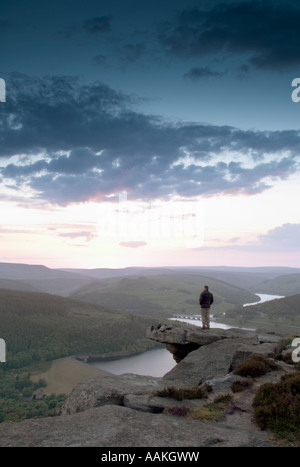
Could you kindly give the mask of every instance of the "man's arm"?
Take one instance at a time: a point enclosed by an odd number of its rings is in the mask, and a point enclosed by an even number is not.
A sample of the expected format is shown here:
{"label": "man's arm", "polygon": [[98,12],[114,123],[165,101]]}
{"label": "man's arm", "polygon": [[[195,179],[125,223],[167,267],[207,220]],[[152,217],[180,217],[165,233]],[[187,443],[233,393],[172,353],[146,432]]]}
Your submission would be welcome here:
{"label": "man's arm", "polygon": [[199,299],[199,303],[201,306],[202,303],[203,291],[200,295]]}

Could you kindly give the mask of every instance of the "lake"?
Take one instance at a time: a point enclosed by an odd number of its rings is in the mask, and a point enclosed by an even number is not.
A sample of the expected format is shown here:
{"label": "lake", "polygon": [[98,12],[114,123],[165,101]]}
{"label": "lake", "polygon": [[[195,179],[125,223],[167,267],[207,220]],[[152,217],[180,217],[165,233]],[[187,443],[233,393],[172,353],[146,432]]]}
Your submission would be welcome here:
{"label": "lake", "polygon": [[144,352],[144,353],[116,360],[96,362],[89,364],[89,365],[113,374],[118,375],[125,373],[131,373],[140,375],[144,375],[156,377],[162,377],[176,365],[176,363],[171,353],[165,348],[160,349],[155,349]]}
{"label": "lake", "polygon": [[276,299],[284,298],[284,296],[275,295],[265,294],[261,294],[255,293],[260,297],[260,301],[253,303],[249,303],[242,305],[245,306],[249,306],[264,302],[269,301]]}
{"label": "lake", "polygon": [[[150,350],[138,355],[123,358],[115,360],[96,362],[89,364],[94,367],[116,375],[127,373],[157,377],[162,377],[176,365],[172,355],[166,348],[158,349]],[[260,297],[260,301],[255,303],[260,303],[283,297],[282,296],[263,294],[255,294]],[[211,321],[211,328],[217,328],[228,329],[234,327],[213,321]],[[179,319],[177,320],[182,321],[199,326],[203,326],[200,320]],[[244,304],[244,306],[248,306],[252,304]]]}

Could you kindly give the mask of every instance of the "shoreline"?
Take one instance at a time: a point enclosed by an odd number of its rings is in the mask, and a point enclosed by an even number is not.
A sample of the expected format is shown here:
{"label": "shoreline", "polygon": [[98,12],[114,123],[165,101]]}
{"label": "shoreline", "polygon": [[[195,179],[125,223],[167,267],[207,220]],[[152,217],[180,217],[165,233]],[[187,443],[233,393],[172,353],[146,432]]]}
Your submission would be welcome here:
{"label": "shoreline", "polygon": [[97,355],[77,356],[73,356],[73,358],[82,363],[87,364],[95,363],[100,362],[106,362],[120,360],[124,358],[127,358],[135,356],[140,355],[148,351],[153,350],[160,347],[155,347],[143,351],[131,353],[114,354],[102,355]]}

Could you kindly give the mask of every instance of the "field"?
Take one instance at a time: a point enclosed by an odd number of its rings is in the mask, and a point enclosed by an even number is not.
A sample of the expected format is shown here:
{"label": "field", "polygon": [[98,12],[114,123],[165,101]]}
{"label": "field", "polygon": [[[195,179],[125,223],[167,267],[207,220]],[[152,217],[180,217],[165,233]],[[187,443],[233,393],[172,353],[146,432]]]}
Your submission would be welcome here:
{"label": "field", "polygon": [[37,369],[31,373],[31,380],[34,382],[38,382],[41,377],[45,382],[47,386],[43,389],[46,394],[69,394],[76,385],[82,381],[91,378],[107,374],[106,372],[81,362],[72,357],[67,357],[65,358],[57,359]]}

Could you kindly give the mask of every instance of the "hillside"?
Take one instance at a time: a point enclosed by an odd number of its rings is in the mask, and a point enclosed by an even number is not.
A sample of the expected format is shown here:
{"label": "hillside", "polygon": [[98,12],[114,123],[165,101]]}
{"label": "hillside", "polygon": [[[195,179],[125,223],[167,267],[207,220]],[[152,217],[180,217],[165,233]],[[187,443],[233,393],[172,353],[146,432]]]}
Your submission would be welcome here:
{"label": "hillside", "polygon": [[[227,267],[223,266],[217,267],[142,267],[108,268],[97,268],[93,269],[77,268],[64,268],[54,269],[41,265],[34,265],[18,263],[0,263],[0,287],[15,290],[39,291],[59,295],[66,297],[76,292],[81,288],[96,281],[110,279],[119,279],[127,277],[148,277],[160,275],[193,275],[206,277],[210,280],[212,279],[230,284],[236,287],[259,293],[256,289],[257,285],[284,275],[300,274],[300,268],[276,267]],[[92,285],[87,287],[91,289]]]}
{"label": "hillside", "polygon": [[[0,263],[0,285],[4,287],[11,288],[15,290],[34,290],[58,295],[67,296],[74,291],[83,285],[91,281],[92,278],[69,272],[57,270],[48,268],[42,265],[32,265],[13,263]],[[16,281],[15,284],[11,281],[9,284],[1,283],[3,280]]]}
{"label": "hillside", "polygon": [[145,350],[152,347],[145,338],[145,331],[150,322],[148,318],[129,315],[103,307],[43,293],[20,292],[1,289],[0,294],[0,337],[5,340],[7,353],[5,367],[10,368],[21,367],[39,361],[50,360],[65,356],[83,354],[124,355]]}
{"label": "hillside", "polygon": [[20,291],[35,292],[41,292],[37,288],[25,282],[20,281],[11,279],[4,279],[0,278],[0,289],[16,290]]}
{"label": "hillside", "polygon": [[237,321],[241,324],[255,325],[258,326],[271,325],[277,327],[281,327],[300,330],[300,294],[289,296],[280,299],[276,299],[271,301],[245,307],[237,307],[231,310],[226,313],[226,323],[228,319]]}
{"label": "hillside", "polygon": [[297,294],[300,292],[300,273],[294,274],[282,275],[278,277],[272,279],[266,280],[259,284],[255,286],[255,290],[257,293],[261,293],[281,295],[287,296]]}
{"label": "hillside", "polygon": [[142,315],[152,315],[169,317],[178,313],[199,314],[199,296],[204,284],[208,284],[214,295],[215,300],[213,310],[214,314],[220,314],[233,307],[244,303],[257,301],[257,296],[253,293],[227,283],[194,273],[170,272],[148,276],[131,276],[120,278],[108,278],[88,284],[72,294],[72,298],[86,302],[98,304],[131,313]]}

